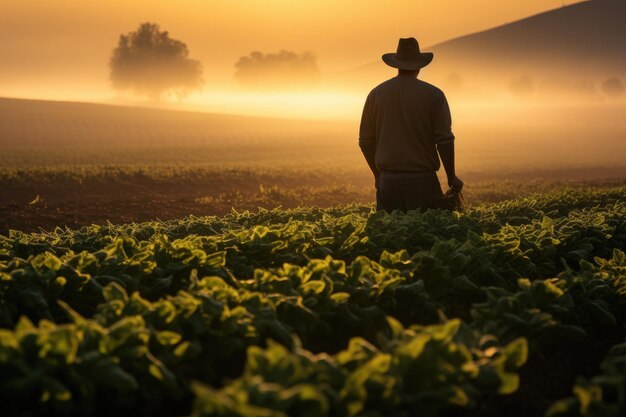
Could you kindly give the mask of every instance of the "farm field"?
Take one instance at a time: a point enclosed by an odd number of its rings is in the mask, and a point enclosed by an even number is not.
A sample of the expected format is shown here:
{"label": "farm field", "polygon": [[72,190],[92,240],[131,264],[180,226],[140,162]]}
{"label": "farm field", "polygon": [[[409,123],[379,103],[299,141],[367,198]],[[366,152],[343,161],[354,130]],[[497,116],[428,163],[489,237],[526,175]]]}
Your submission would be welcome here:
{"label": "farm field", "polygon": [[472,118],[458,132],[459,167],[469,208],[463,212],[432,211],[390,215],[373,211],[373,180],[357,148],[354,121],[294,121],[94,105],[0,99],[0,397],[9,415],[110,416],[487,416],[623,416],[624,410],[626,223],[626,166],[623,162],[623,127],[613,107],[572,111],[579,117],[566,122],[556,109],[553,122],[528,121],[533,112],[508,115],[514,126]]}
{"label": "farm field", "polygon": [[[19,170],[0,170],[0,232],[5,234],[11,229],[26,231],[51,230],[58,226],[80,227],[92,224],[136,222],[174,219],[190,215],[224,215],[234,210],[239,211],[278,208],[290,209],[304,206],[324,208],[339,204],[368,204],[373,201],[375,192],[370,174],[363,168],[333,168],[256,166],[242,164],[238,167],[145,167],[119,167],[51,168]],[[612,187],[626,184],[626,169],[597,167],[588,169],[570,169],[499,173],[479,172],[463,175],[467,185],[464,192],[467,203],[473,205],[485,202],[497,202],[536,193],[566,188],[597,187]]]}
{"label": "farm field", "polygon": [[32,1],[2,3],[0,29],[0,417],[626,417],[626,24],[626,0],[525,1],[511,0],[353,2],[347,1]]}
{"label": "farm field", "polygon": [[[189,215],[225,215],[233,209],[240,211],[262,208],[310,206],[329,207],[336,204],[369,203],[374,199],[373,181],[357,145],[358,122],[351,120],[301,120],[273,119],[91,104],[9,99],[0,99],[0,234],[10,229],[33,231],[67,225],[73,227],[110,222],[119,223],[174,219]],[[461,107],[457,113],[458,171],[466,183],[465,193],[469,203],[492,202],[565,187],[614,186],[621,184],[626,176],[623,105],[593,105],[585,107],[575,106]]]}
{"label": "farm field", "polygon": [[0,397],[8,414],[50,415],[339,416],[377,415],[472,416],[624,416],[625,356],[626,187],[561,191],[475,206],[461,213],[434,210],[401,214],[374,213],[370,204],[236,213],[220,217],[191,217],[169,221],[96,226],[29,234],[15,231],[0,238],[0,387]]}

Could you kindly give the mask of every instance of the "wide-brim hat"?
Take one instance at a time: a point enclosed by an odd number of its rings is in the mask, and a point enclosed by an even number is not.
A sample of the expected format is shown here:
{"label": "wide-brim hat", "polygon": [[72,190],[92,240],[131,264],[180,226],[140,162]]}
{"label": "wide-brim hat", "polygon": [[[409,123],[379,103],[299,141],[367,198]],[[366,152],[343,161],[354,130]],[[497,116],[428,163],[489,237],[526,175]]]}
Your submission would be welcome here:
{"label": "wide-brim hat", "polygon": [[382,55],[382,60],[389,66],[403,70],[418,70],[428,65],[433,60],[433,53],[429,52],[421,52],[418,41],[414,38],[401,38],[398,43],[397,52],[393,53],[387,53]]}

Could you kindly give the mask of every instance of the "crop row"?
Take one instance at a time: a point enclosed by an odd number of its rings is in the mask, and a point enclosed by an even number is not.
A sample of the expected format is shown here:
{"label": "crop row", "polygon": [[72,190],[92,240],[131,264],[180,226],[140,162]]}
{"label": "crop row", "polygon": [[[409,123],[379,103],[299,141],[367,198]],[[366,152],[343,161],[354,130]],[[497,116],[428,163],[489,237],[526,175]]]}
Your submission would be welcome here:
{"label": "crop row", "polygon": [[[0,369],[2,376],[2,394],[13,411],[78,414],[180,412],[179,405],[189,399],[189,381],[198,380],[216,388],[245,370],[241,376],[221,389],[197,387],[196,414],[249,415],[250,407],[281,411],[293,416],[310,409],[313,399],[320,414],[356,415],[365,407],[390,416],[421,409],[437,416],[442,410],[488,408],[493,395],[513,393],[519,385],[518,369],[526,362],[527,339],[532,354],[542,354],[544,343],[560,344],[561,348],[584,345],[589,336],[623,329],[626,256],[620,251],[610,260],[598,260],[596,265],[584,263],[578,272],[567,270],[554,279],[519,282],[520,291],[492,297],[472,308],[472,326],[461,326],[458,319],[427,327],[413,326],[405,329],[399,321],[383,314],[385,294],[378,291],[382,286],[401,295],[403,286],[392,282],[403,275],[398,269],[384,268],[385,278],[368,288],[363,277],[364,296],[371,300],[361,307],[357,292],[327,290],[334,279],[350,281],[349,276],[342,275],[343,262],[330,259],[282,278],[260,274],[237,290],[219,277],[194,278],[189,288],[150,303],[136,292],[130,295],[116,282],[104,287],[105,302],[99,305],[92,319],[86,319],[62,303],[72,323],[58,324],[44,320],[36,327],[23,316],[13,331],[0,331]],[[349,338],[346,350],[330,355],[323,353],[314,354],[301,345],[315,345],[316,340],[307,341],[319,326],[328,332],[317,337],[342,339],[342,331],[362,332],[362,337]]]}
{"label": "crop row", "polygon": [[[550,391],[550,384],[569,389],[576,374],[593,375],[596,363],[611,347],[623,341],[626,312],[626,207],[623,190],[571,192],[478,208],[463,214],[434,211],[404,215],[372,214],[362,207],[245,213],[225,219],[204,218],[161,224],[95,227],[29,235],[16,232],[0,241],[0,346],[0,397],[11,414],[105,415],[116,414],[153,415],[358,415],[440,415],[448,412],[499,415],[512,400],[520,412],[535,414],[570,392]],[[609,399],[579,393],[615,390],[600,379],[576,387],[576,398],[557,403],[551,410],[587,410],[588,395],[602,408]],[[559,384],[546,369],[567,377]],[[527,405],[524,395],[542,399]],[[612,378],[622,367],[611,365]],[[612,406],[624,407],[621,397]]]}
{"label": "crop row", "polygon": [[[359,274],[370,267],[361,267],[363,256],[402,271],[409,283],[422,282],[428,299],[422,314],[403,320],[403,315],[392,309],[388,312],[407,323],[433,323],[433,309],[442,308],[452,315],[468,319],[467,309],[477,298],[476,288],[494,285],[504,289],[516,288],[518,278],[539,279],[553,276],[563,269],[563,262],[575,269],[580,261],[596,256],[610,258],[613,250],[626,248],[626,203],[610,202],[603,206],[574,210],[561,217],[529,218],[526,224],[511,225],[505,222],[495,232],[479,234],[469,226],[473,220],[468,216],[436,211],[403,215],[372,214],[369,218],[355,213],[338,216],[323,213],[317,221],[292,220],[285,223],[252,226],[209,235],[193,235],[174,240],[163,234],[153,234],[144,241],[130,234],[102,237],[102,247],[75,252],[82,244],[77,241],[65,248],[49,236],[46,242],[53,245],[39,251],[41,235],[14,235],[4,239],[0,255],[0,294],[4,295],[0,309],[0,326],[10,327],[25,313],[33,322],[43,318],[59,322],[64,317],[57,304],[57,299],[64,301],[81,314],[90,317],[96,305],[103,300],[102,292],[107,283],[116,282],[130,292],[138,291],[145,299],[154,300],[189,287],[192,270],[200,276],[217,275],[237,288],[240,280],[247,280],[264,270],[278,269],[278,277],[289,273],[280,269],[285,263],[302,268],[330,256],[343,261]],[[336,285],[343,285],[344,276],[339,278]]]}
{"label": "crop row", "polygon": [[283,234],[293,234],[294,224],[307,224],[313,237],[321,239],[338,238],[330,232],[351,230],[345,223],[351,223],[352,230],[366,229],[378,232],[389,224],[398,225],[388,234],[396,233],[410,227],[418,227],[417,231],[411,229],[404,235],[415,236],[426,231],[432,236],[464,238],[469,230],[480,234],[497,232],[504,224],[519,225],[541,220],[545,217],[552,218],[566,217],[571,213],[599,207],[609,207],[614,204],[623,205],[626,187],[608,189],[567,190],[559,193],[534,195],[527,198],[486,205],[481,205],[461,213],[430,211],[422,214],[413,212],[412,216],[373,214],[371,206],[354,205],[333,207],[328,209],[311,208],[261,210],[253,212],[232,213],[222,217],[191,217],[163,222],[93,225],[75,230],[58,228],[54,231],[29,234],[12,230],[8,236],[0,236],[0,250],[7,250],[11,256],[25,257],[47,251],[60,254],[70,250],[77,252],[85,250],[92,252],[104,248],[120,237],[130,237],[142,242],[164,236],[174,240],[194,235],[222,238],[237,232],[244,232],[262,226],[273,229],[284,227]]}

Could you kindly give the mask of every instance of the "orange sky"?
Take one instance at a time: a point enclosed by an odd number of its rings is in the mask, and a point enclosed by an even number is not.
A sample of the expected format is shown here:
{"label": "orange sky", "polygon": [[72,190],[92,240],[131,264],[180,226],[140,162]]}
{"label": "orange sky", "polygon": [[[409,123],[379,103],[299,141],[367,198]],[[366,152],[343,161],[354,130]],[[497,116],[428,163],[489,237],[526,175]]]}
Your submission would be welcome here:
{"label": "orange sky", "polygon": [[0,96],[13,96],[88,100],[90,96],[96,101],[113,94],[109,88],[107,62],[120,34],[134,30],[140,22],[151,21],[158,23],[174,37],[187,43],[192,57],[201,61],[205,66],[206,90],[223,89],[235,84],[232,77],[236,59],[254,50],[273,52],[284,49],[300,52],[307,50],[316,53],[321,72],[330,73],[351,68],[379,59],[381,53],[394,50],[399,36],[416,36],[424,47],[454,37],[502,24],[563,5],[563,0],[530,1],[526,0],[397,0],[377,1],[353,0],[0,0]]}

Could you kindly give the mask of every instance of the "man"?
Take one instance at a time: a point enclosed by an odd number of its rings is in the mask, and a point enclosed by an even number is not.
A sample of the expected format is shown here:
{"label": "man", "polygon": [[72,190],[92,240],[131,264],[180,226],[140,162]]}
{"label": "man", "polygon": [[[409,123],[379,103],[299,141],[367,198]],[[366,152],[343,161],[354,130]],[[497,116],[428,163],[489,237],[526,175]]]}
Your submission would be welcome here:
{"label": "man", "polygon": [[464,183],[456,176],[454,156],[454,136],[451,130],[451,115],[445,95],[440,89],[417,78],[420,70],[432,61],[433,53],[422,53],[416,38],[401,38],[398,43],[397,52],[384,54],[381,59],[388,65],[398,69],[398,75],[377,86],[369,94],[364,105],[359,134],[359,145],[374,176],[377,196],[377,210],[399,211],[442,207],[443,195],[436,173],[440,167],[439,157],[443,163],[450,187],[455,191],[460,191]]}

